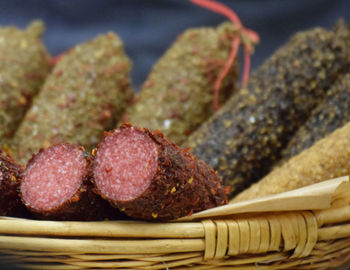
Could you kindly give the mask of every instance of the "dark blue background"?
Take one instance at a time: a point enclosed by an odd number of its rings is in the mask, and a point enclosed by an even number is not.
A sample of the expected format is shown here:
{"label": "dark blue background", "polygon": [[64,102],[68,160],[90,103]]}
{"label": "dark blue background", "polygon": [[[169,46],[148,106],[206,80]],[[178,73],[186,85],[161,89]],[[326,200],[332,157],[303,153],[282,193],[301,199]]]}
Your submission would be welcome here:
{"label": "dark blue background", "polygon": [[[62,52],[79,43],[92,38],[98,34],[112,30],[118,33],[124,41],[127,53],[132,59],[134,64],[132,73],[133,83],[136,89],[142,84],[154,63],[164,52],[181,32],[190,27],[216,25],[225,20],[222,16],[196,6],[185,0],[150,0],[144,1],[128,0],[7,0],[0,0],[0,24],[5,25],[12,24],[23,27],[32,19],[41,18],[46,22],[47,28],[44,41],[50,52],[54,55]],[[350,1],[345,0],[223,0],[221,2],[229,6],[238,13],[244,25],[257,31],[261,35],[261,40],[252,59],[252,64],[255,68],[292,34],[297,31],[316,26],[330,27],[337,18],[343,17],[350,23]]]}

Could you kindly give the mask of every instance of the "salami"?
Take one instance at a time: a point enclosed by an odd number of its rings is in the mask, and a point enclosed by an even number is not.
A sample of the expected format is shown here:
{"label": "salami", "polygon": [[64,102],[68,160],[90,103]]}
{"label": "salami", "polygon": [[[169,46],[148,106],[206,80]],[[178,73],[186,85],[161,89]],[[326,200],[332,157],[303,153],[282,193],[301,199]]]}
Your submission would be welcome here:
{"label": "salami", "polygon": [[291,157],[312,146],[317,141],[327,136],[328,134],[341,127],[350,121],[350,74],[347,74],[337,80],[327,92],[326,99],[313,110],[310,116],[303,126],[299,128],[296,133],[282,152],[282,159],[280,163],[284,162]]}
{"label": "salami", "polygon": [[[229,23],[225,23],[216,28],[208,27],[189,29],[182,33],[168,50],[155,65],[134,101],[132,106],[128,107],[122,121],[154,130],[159,129],[175,143],[181,143],[203,122],[214,113],[213,100],[214,83],[228,58],[230,54],[232,41],[236,34],[233,25]],[[237,65],[233,64],[223,82],[220,93],[220,104],[224,103],[233,92],[237,78]]]}
{"label": "salami", "polygon": [[0,141],[3,139],[8,139],[13,135],[25,113],[30,106],[32,99],[38,92],[50,70],[50,58],[45,47],[40,41],[40,37],[44,30],[44,24],[40,21],[33,21],[25,30],[21,30],[15,27],[0,27]]}
{"label": "salami", "polygon": [[20,185],[23,173],[23,167],[15,162],[12,158],[5,154],[5,152],[0,149],[0,203],[0,216],[20,216],[25,208],[23,207],[22,203],[18,194],[18,190]]}
{"label": "salami", "polygon": [[231,202],[235,202],[258,198],[274,194],[285,192],[337,177],[345,176],[350,174],[350,165],[349,161],[350,157],[349,139],[350,129],[350,122],[342,127],[337,129],[324,138],[318,141],[313,145],[290,159],[281,166],[273,170],[258,182],[253,185],[236,196]]}
{"label": "salami", "polygon": [[339,21],[334,31],[318,28],[298,33],[254,72],[246,88],[240,89],[224,106],[221,110],[192,134],[184,145],[192,148],[192,152],[200,158],[209,163],[223,178],[224,184],[231,187],[230,197],[236,194],[264,176],[281,156],[281,151],[291,138],[298,127],[302,126],[313,109],[324,100],[327,91],[338,77],[349,70],[350,56],[350,31],[348,27]]}
{"label": "salami", "polygon": [[159,131],[153,132],[126,124],[107,134],[98,147],[95,154],[95,159],[93,168],[95,185],[98,193],[108,200],[113,206],[117,207],[126,214],[133,218],[148,220],[172,220],[199,211],[221,205],[226,203],[226,198],[223,186],[220,179],[209,165],[198,159],[192,154],[172,143]]}
{"label": "salami", "polygon": [[111,208],[108,203],[98,196],[92,190],[92,185],[90,181],[92,172],[91,167],[91,157],[84,152],[83,148],[72,144],[63,143],[52,146],[45,150],[42,150],[29,161],[20,187],[22,200],[29,210],[30,210],[40,218],[46,219],[65,220],[97,220],[111,217],[110,214],[117,211]]}
{"label": "salami", "polygon": [[113,32],[96,37],[92,40],[79,45],[64,54],[55,66],[52,72],[48,77],[41,91],[23,120],[10,145],[13,151],[13,155],[20,162],[25,164],[33,153],[38,152],[40,148],[46,148],[54,144],[66,142],[82,145],[89,150],[97,145],[105,129],[113,128],[133,95],[130,85],[129,74],[131,67],[130,61],[124,52],[122,41]]}

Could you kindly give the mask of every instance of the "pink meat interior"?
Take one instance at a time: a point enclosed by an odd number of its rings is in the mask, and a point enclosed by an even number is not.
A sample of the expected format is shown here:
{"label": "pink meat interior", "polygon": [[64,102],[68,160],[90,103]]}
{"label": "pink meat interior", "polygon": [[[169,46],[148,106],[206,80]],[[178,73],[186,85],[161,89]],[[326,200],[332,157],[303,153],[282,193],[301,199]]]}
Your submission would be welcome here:
{"label": "pink meat interior", "polygon": [[83,156],[81,150],[72,145],[66,144],[60,144],[51,147],[40,153],[28,167],[25,172],[24,178],[21,185],[21,190],[24,202],[30,205],[31,207],[40,211],[47,211],[58,207],[71,198],[77,191],[81,185],[83,178],[86,173],[86,161]]}
{"label": "pink meat interior", "polygon": [[96,154],[96,160],[94,170],[94,174],[97,187],[106,197],[115,201],[126,201],[134,199],[144,192],[148,187],[157,169],[157,149],[155,143],[148,137],[141,132],[131,127],[131,128],[119,130],[108,136],[104,140],[100,145]]}

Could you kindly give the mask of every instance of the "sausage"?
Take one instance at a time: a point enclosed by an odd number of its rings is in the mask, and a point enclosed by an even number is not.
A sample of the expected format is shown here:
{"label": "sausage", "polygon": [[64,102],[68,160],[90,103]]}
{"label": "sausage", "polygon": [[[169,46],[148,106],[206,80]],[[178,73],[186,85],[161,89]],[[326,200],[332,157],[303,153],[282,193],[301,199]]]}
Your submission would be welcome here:
{"label": "sausage", "polygon": [[[134,101],[132,106],[128,107],[120,123],[125,122],[148,128],[152,130],[159,129],[176,144],[181,143],[203,122],[214,113],[213,99],[214,84],[230,53],[232,41],[234,36],[232,23],[225,23],[216,28],[208,27],[190,29],[183,32],[155,65]],[[233,64],[221,87],[220,94],[220,103],[224,103],[233,92],[237,78],[237,65]]]}
{"label": "sausage", "polygon": [[262,179],[236,196],[231,202],[235,202],[262,197],[273,194],[277,194],[334,178],[350,174],[350,165],[349,161],[350,157],[349,139],[350,129],[350,122],[317,142],[312,146],[293,157],[280,167],[276,168]]}
{"label": "sausage", "polygon": [[0,204],[0,216],[22,216],[24,208],[22,203],[18,194],[18,190],[20,185],[23,174],[24,168],[18,164],[1,149],[0,150]]}
{"label": "sausage", "polygon": [[25,30],[21,30],[15,27],[0,27],[0,141],[12,137],[25,113],[30,106],[32,99],[38,92],[50,70],[50,58],[45,47],[40,41],[40,37],[44,29],[44,24],[40,21],[33,21]]}
{"label": "sausage", "polygon": [[105,129],[113,128],[133,95],[128,75],[132,65],[124,53],[122,42],[114,33],[99,36],[91,41],[77,46],[62,56],[45,83],[42,90],[35,100],[32,106],[26,115],[10,144],[13,154],[21,163],[25,164],[33,153],[57,143],[68,142],[82,145],[89,150],[97,144]]}
{"label": "sausage", "polygon": [[335,83],[327,92],[326,99],[313,110],[310,116],[303,126],[299,128],[296,133],[282,152],[282,159],[280,163],[287,161],[291,157],[312,146],[317,141],[326,136],[338,128],[341,127],[350,121],[350,73],[338,79]]}
{"label": "sausage", "polygon": [[258,180],[268,172],[273,164],[280,158],[281,150],[291,138],[296,130],[305,122],[312,109],[325,99],[326,93],[338,76],[349,70],[350,56],[350,30],[340,21],[333,32],[320,28],[302,32],[295,35],[260,67],[253,73],[247,88],[240,89],[224,106],[221,110],[189,137],[184,146],[192,148],[192,152],[212,166],[224,180],[224,184],[231,187],[230,198],[236,194]]}
{"label": "sausage", "polygon": [[91,175],[92,177],[92,170],[91,166],[92,162],[91,156],[86,153],[82,147],[67,143],[62,143],[51,146],[45,150],[41,149],[38,154],[34,155],[27,165],[20,188],[22,200],[26,207],[38,217],[43,219],[64,220],[97,220],[114,217],[117,213],[116,209],[112,209],[107,202],[95,194],[92,190]]}
{"label": "sausage", "polygon": [[152,132],[145,128],[140,128],[124,124],[120,128],[107,133],[95,152],[95,157],[93,169],[95,186],[98,193],[116,207],[132,218],[148,220],[172,220],[199,211],[225,204],[227,200],[222,182],[213,170],[204,162],[198,159],[192,154],[171,143],[160,131]]}

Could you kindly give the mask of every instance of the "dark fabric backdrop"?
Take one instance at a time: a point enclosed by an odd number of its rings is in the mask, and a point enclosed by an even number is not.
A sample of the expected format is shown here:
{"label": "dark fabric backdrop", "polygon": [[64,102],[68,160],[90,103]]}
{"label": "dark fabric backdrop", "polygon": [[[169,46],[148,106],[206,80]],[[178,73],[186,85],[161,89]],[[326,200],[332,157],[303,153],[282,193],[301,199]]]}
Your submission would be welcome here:
{"label": "dark fabric backdrop", "polygon": [[[126,50],[134,64],[132,74],[133,83],[136,91],[145,79],[155,61],[159,58],[181,32],[190,27],[216,25],[225,20],[222,16],[196,6],[185,0],[77,0],[0,0],[0,25],[7,25],[11,24],[23,27],[32,19],[41,18],[46,22],[47,29],[43,39],[51,54],[56,55],[79,43],[92,38],[98,34],[112,30],[118,33],[124,41]],[[253,68],[260,64],[266,58],[292,34],[297,31],[316,26],[330,27],[337,18],[342,17],[350,22],[350,1],[346,0],[224,0],[220,1],[235,10],[239,15],[244,25],[257,31],[261,35],[261,40],[252,59]]]}

